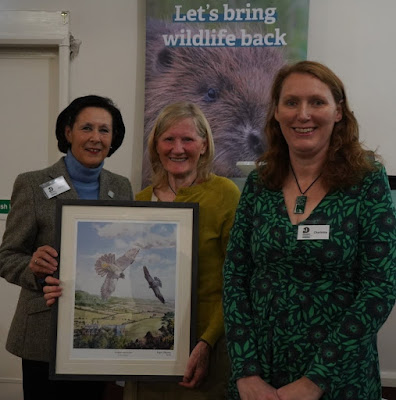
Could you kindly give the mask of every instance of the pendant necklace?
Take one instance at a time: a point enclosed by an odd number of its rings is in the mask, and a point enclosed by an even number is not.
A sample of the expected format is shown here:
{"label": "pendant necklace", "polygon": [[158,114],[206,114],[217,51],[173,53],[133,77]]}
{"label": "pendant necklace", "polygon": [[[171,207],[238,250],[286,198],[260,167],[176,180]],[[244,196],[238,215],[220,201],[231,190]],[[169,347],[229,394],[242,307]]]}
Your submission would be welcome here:
{"label": "pendant necklace", "polygon": [[302,191],[300,186],[293,168],[291,164],[290,165],[291,169],[297,185],[299,190],[301,194],[300,196],[297,196],[294,209],[294,214],[304,214],[307,200],[307,196],[305,196],[305,194],[314,184],[320,177],[322,173],[323,172],[320,173],[308,187],[304,192]]}
{"label": "pendant necklace", "polygon": [[[176,195],[176,192],[172,187],[169,182],[169,178],[168,180],[168,185],[171,191]],[[188,187],[191,187],[195,182],[197,178],[197,176],[193,181]]]}

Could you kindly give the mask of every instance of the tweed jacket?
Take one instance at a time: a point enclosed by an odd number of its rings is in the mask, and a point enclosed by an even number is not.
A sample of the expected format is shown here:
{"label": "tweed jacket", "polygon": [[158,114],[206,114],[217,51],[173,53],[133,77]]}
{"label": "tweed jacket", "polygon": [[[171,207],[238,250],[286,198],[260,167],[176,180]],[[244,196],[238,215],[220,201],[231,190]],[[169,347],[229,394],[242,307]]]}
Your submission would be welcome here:
{"label": "tweed jacket", "polygon": [[[11,210],[7,218],[6,228],[0,248],[0,276],[4,278],[9,282],[20,286],[21,290],[17,306],[9,332],[6,347],[9,352],[25,359],[48,362],[50,357],[50,321],[51,309],[47,307],[43,295],[42,287],[28,266],[33,253],[39,246],[48,245],[56,248],[55,237],[55,227],[56,197],[47,199],[40,185],[60,176],[64,177],[71,189],[57,196],[60,199],[78,199],[78,195],[73,185],[65,166],[63,157],[57,163],[43,170],[23,173],[16,178],[11,199]],[[99,200],[133,200],[131,185],[127,178],[121,176],[102,169],[100,176]]]}

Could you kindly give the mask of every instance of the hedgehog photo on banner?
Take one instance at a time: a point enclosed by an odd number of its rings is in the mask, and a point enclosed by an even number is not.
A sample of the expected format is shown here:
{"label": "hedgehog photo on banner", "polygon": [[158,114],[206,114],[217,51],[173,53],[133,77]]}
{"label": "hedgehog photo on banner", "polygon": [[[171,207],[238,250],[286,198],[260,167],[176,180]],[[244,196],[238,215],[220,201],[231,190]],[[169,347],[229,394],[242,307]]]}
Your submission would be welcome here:
{"label": "hedgehog photo on banner", "polygon": [[166,105],[179,101],[188,101],[196,104],[202,109],[212,128],[215,145],[214,173],[228,177],[237,177],[243,175],[235,163],[239,161],[255,161],[265,149],[266,145],[263,134],[269,92],[274,75],[286,63],[306,59],[309,5],[309,0],[253,0],[249,2],[237,0],[204,2],[197,0],[187,0],[180,2],[173,0],[146,0],[146,65],[144,146],[142,187],[147,186],[150,182],[151,169],[147,149],[147,138],[159,113]]}

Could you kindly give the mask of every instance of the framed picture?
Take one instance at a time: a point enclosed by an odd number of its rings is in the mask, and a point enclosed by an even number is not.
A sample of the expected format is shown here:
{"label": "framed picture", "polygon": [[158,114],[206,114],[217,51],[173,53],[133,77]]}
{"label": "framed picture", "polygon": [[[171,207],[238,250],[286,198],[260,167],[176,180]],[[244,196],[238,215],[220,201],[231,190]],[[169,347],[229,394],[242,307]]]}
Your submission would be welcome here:
{"label": "framed picture", "polygon": [[195,343],[197,257],[198,241],[198,203],[57,200],[57,240],[59,252],[59,266],[57,274],[63,288],[62,295],[54,306],[52,318],[53,344],[50,374],[50,379],[83,379],[118,380],[122,379],[157,380],[179,380],[183,375],[190,353]]}

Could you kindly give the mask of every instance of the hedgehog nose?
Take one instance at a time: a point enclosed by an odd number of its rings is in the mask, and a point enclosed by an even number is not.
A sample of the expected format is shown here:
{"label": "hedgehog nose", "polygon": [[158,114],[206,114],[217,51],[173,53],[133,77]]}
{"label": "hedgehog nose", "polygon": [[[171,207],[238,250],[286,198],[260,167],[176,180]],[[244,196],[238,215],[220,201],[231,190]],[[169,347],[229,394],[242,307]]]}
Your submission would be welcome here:
{"label": "hedgehog nose", "polygon": [[264,150],[263,143],[259,135],[258,135],[254,133],[250,133],[248,137],[248,141],[249,147],[255,154],[260,155],[262,154]]}

